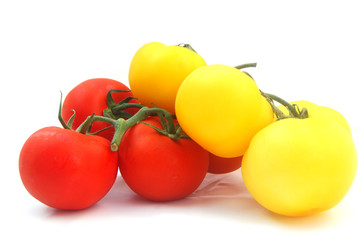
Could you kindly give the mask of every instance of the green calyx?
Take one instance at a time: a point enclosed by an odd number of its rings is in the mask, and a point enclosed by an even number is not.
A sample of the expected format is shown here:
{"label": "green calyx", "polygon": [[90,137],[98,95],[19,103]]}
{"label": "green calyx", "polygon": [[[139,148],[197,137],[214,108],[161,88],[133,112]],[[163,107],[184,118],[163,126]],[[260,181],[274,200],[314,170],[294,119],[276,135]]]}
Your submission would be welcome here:
{"label": "green calyx", "polygon": [[108,129],[109,127],[93,133],[90,133],[93,120],[94,116],[94,114],[93,114],[90,116],[75,129],[73,129],[73,123],[76,116],[76,114],[75,110],[73,110],[73,114],[66,123],[62,116],[62,92],[60,92],[61,96],[60,98],[60,102],[58,114],[58,119],[60,122],[63,128],[66,129],[72,130],[78,132],[82,134],[93,135],[97,134]]}
{"label": "green calyx", "polygon": [[124,99],[118,103],[115,102],[112,96],[112,93],[126,92],[130,92],[130,90],[110,89],[106,95],[107,107],[108,108],[103,111],[103,116],[105,116],[114,119],[124,118],[127,119],[133,116],[129,113],[125,111],[125,110],[129,108],[142,108],[143,106],[142,104],[136,103],[130,103],[131,99],[132,100],[137,98],[132,97],[128,97]]}
{"label": "green calyx", "polygon": [[[264,96],[270,104],[273,110],[273,111],[277,118],[277,120],[279,120],[287,118],[291,118],[304,119],[309,117],[308,110],[305,108],[300,109],[297,104],[291,104],[283,99],[275,95],[267,93],[265,93],[261,91],[262,96]],[[289,113],[289,115],[285,115],[279,108],[274,105],[274,101],[275,101],[285,106]]]}
{"label": "green calyx", "polygon": [[[115,130],[111,143],[111,151],[117,151],[124,134],[130,128],[138,123],[142,123],[150,127],[151,127],[159,133],[172,139],[177,140],[181,138],[189,138],[182,130],[179,124],[174,124],[174,116],[164,109],[155,107],[153,108],[146,107],[137,103],[130,103],[129,101],[135,98],[129,97],[118,103],[114,103],[111,93],[116,92],[129,92],[124,90],[117,90],[113,89],[108,92],[107,99],[108,108],[103,111],[103,116],[97,116],[93,114],[87,117],[83,123],[78,128],[74,130],[72,126],[76,115],[75,110],[74,113],[66,123],[62,116],[62,94],[61,92],[60,108],[59,106],[58,118],[60,122],[65,129],[73,130],[80,133],[90,135],[94,135],[110,128],[113,126]],[[94,133],[90,133],[92,124],[96,121],[101,121],[112,125]],[[158,116],[161,122],[162,128],[157,127],[142,121],[150,116]],[[139,108],[139,110],[136,114],[132,115],[124,111],[129,108]]]}
{"label": "green calyx", "polygon": [[[154,108],[150,108],[138,103],[130,103],[129,101],[136,98],[130,97],[125,99],[118,103],[115,103],[112,97],[112,93],[117,92],[129,92],[129,91],[112,89],[107,94],[107,102],[108,108],[104,110],[103,117],[94,116],[94,121],[103,121],[107,122],[111,124],[115,127],[115,132],[114,137],[112,143],[113,149],[118,148],[123,135],[128,129],[140,122],[150,127],[151,127],[159,133],[168,137],[174,140],[177,140],[181,138],[188,138],[188,136],[183,133],[182,129],[179,124],[174,125],[174,120],[175,116],[172,116],[169,112],[164,109],[159,108],[154,105]],[[145,122],[141,122],[149,116],[158,116],[161,122],[162,128],[159,128]],[[126,112],[127,108],[138,108],[139,110],[134,116]]]}
{"label": "green calyx", "polygon": [[[101,121],[109,123],[115,128],[115,132],[111,144],[111,151],[117,151],[122,140],[123,136],[128,129],[139,123],[142,123],[154,129],[159,133],[163,135],[167,136],[174,140],[189,137],[183,133],[181,128],[178,124],[174,124],[173,116],[165,110],[160,108],[156,108],[142,107],[136,114],[126,120],[122,118],[114,119],[108,117],[102,116],[92,116],[88,117],[88,119],[92,118],[92,121]],[[157,116],[161,119],[162,129],[141,121],[150,116]]]}
{"label": "green calyx", "polygon": [[162,128],[162,129],[145,122],[141,122],[141,123],[153,128],[155,130],[159,133],[168,137],[174,140],[177,140],[181,138],[189,138],[189,136],[183,132],[181,126],[178,124],[174,124],[173,117],[168,111],[162,113],[160,112],[164,109],[154,108],[148,108],[151,109],[156,109],[161,111],[157,113],[156,113],[159,117],[161,122]]}

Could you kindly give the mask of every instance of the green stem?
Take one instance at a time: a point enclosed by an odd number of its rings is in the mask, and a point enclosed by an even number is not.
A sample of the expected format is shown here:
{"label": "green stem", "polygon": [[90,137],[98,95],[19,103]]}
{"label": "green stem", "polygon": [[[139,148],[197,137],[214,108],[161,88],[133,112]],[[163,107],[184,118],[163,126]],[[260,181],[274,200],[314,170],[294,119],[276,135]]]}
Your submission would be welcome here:
{"label": "green stem", "polygon": [[117,113],[118,115],[118,112],[125,110],[129,108],[140,108],[144,107],[144,105],[137,103],[125,103],[121,104],[115,105],[111,108],[112,113],[116,115]]}
{"label": "green stem", "polygon": [[256,67],[257,65],[257,63],[249,63],[245,64],[242,64],[234,67],[237,69],[241,69],[251,67]]}
{"label": "green stem", "polygon": [[113,89],[110,89],[107,93],[106,98],[107,104],[109,107],[115,105],[116,103],[115,104],[114,100],[112,96],[112,93],[116,93],[131,92],[131,90],[114,89]]}
{"label": "green stem", "polygon": [[118,120],[117,120],[110,118],[102,116],[98,116],[96,115],[92,117],[93,121],[98,121],[105,122],[109,123],[114,126],[117,124],[118,124]]}
{"label": "green stem", "polygon": [[183,47],[188,49],[196,53],[197,53],[192,47],[190,44],[181,43],[181,44],[176,45],[182,47]]}
{"label": "green stem", "polygon": [[63,95],[61,90],[60,92],[60,101],[58,115],[58,119],[65,130],[66,129],[71,129],[65,121],[62,116],[62,99]]}
{"label": "green stem", "polygon": [[[93,116],[92,119],[94,121],[99,121],[109,123],[115,128],[115,133],[112,140],[111,145],[111,150],[113,151],[117,151],[118,149],[119,144],[125,131],[121,129],[123,129],[123,125],[125,124],[125,120],[121,118],[117,120],[110,118],[102,116]],[[120,134],[121,132],[121,136],[117,136]]]}
{"label": "green stem", "polygon": [[290,115],[295,118],[301,118],[300,114],[294,106],[283,99],[275,95],[267,93],[262,92],[263,95],[271,99],[276,101],[284,106],[288,109]]}
{"label": "green stem", "polygon": [[94,121],[101,121],[109,123],[113,125],[115,129],[115,132],[111,144],[111,151],[117,151],[121,142],[122,138],[126,131],[133,126],[142,121],[149,116],[158,115],[162,115],[166,118],[168,126],[168,133],[175,133],[175,128],[172,117],[170,113],[163,109],[158,108],[154,108],[142,107],[137,113],[130,118],[126,120],[122,118],[116,120],[111,118],[100,116],[93,116],[92,119]]}
{"label": "green stem", "polygon": [[115,131],[111,144],[111,151],[115,151],[114,152],[118,151],[119,146],[125,133],[130,127],[128,127],[128,125],[125,119],[121,118],[119,118],[114,126],[115,127]]}
{"label": "green stem", "polygon": [[80,124],[76,130],[76,132],[78,132],[82,134],[87,134],[90,130],[93,120],[94,114],[90,115],[92,116],[87,117],[87,119],[83,122]]}

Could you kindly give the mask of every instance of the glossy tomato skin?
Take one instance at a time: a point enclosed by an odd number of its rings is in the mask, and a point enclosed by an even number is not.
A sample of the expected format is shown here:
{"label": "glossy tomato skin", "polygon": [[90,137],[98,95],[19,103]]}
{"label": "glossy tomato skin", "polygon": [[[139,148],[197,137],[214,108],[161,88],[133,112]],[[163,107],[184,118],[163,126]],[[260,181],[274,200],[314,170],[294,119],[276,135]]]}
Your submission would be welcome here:
{"label": "glossy tomato skin", "polygon": [[208,171],[209,173],[218,174],[223,174],[232,172],[236,170],[240,169],[242,161],[243,156],[236,157],[230,158],[226,158],[220,157],[210,153],[209,156],[209,166]]}
{"label": "glossy tomato skin", "polygon": [[196,142],[211,153],[217,156],[227,158],[242,156],[248,147],[253,136],[261,129],[273,122],[273,112],[271,106],[262,95],[256,84],[250,76],[235,68],[220,64],[215,64],[201,67],[193,71],[183,82],[178,90],[175,104],[176,108],[176,115],[179,123],[185,132]]}
{"label": "glossy tomato skin", "polygon": [[118,160],[117,153],[110,151],[110,141],[102,137],[81,134],[74,131],[55,127],[46,127],[32,134],[23,145],[19,158],[19,170],[22,182],[29,193],[35,198],[41,202],[51,207],[59,209],[72,210],[84,209],[91,206],[103,198],[113,185],[117,175],[118,169]]}
{"label": "glossy tomato skin", "polygon": [[199,67],[206,65],[206,63],[200,55],[193,51],[183,47],[174,45],[170,46],[156,42],[151,42],[142,46],[135,54],[131,62],[129,72],[129,83],[135,97],[138,98],[141,103],[152,108],[154,103],[158,108],[163,108],[175,115],[175,100],[177,91],[182,82],[191,72]]}
{"label": "glossy tomato skin", "polygon": [[313,118],[303,119],[286,119],[275,122],[257,133],[244,156],[241,169],[244,182],[248,190],[257,202],[272,212],[287,216],[304,216],[331,209],[341,201],[349,190],[354,180],[358,164],[356,150],[351,135],[346,128],[333,119]]}
{"label": "glossy tomato skin", "polygon": [[[132,190],[139,195],[149,200],[156,201],[167,201],[180,199],[185,197],[195,191],[202,182],[206,174],[208,168],[209,160],[208,152],[206,151],[193,141],[188,139],[173,140],[166,136],[160,134],[150,127],[140,123],[126,131],[119,148],[119,168],[122,176],[125,181]],[[158,118],[149,117],[144,121],[158,127],[161,126]]]}
{"label": "glossy tomato skin", "polygon": [[[102,116],[103,114],[103,110],[107,108],[106,96],[109,90],[114,89],[126,90],[126,91],[130,90],[127,86],[120,82],[112,79],[104,78],[95,78],[84,81],[73,88],[67,95],[64,101],[62,111],[62,116],[65,121],[68,121],[75,111],[76,115],[73,125],[73,129],[76,129],[86,118],[94,113],[95,115]],[[116,104],[127,97],[133,97],[132,92],[126,92],[122,93],[111,93]],[[110,126],[110,124],[103,122],[97,121],[92,124],[91,132],[95,132]],[[106,138],[111,141],[114,133],[114,129],[113,127],[105,131],[99,133],[98,135]],[[138,110],[137,108],[130,108],[126,111],[134,115]],[[138,103],[138,101],[134,99],[129,102],[133,102]]]}

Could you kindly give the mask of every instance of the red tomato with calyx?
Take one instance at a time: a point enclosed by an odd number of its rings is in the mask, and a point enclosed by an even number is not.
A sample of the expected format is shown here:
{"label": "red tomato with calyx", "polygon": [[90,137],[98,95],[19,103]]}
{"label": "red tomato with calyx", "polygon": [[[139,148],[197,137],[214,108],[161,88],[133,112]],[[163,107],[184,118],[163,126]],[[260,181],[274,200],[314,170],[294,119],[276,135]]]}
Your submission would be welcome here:
{"label": "red tomato with calyx", "polygon": [[31,135],[24,144],[21,150],[19,158],[19,170],[22,182],[29,193],[35,198],[41,202],[53,208],[71,210],[83,209],[91,206],[104,197],[111,188],[116,178],[118,170],[118,158],[117,153],[110,150],[110,141],[102,137],[94,135],[86,135],[70,130],[57,127],[47,127],[39,130]]}
{"label": "red tomato with calyx", "polygon": [[[127,131],[124,135],[119,148],[119,169],[124,180],[133,191],[144,198],[155,201],[167,201],[180,199],[185,197],[195,191],[202,182],[208,170],[209,158],[208,152],[192,140],[188,138],[181,138],[178,140],[173,140],[166,136],[159,133],[151,127],[142,123],[138,123]],[[150,117],[142,121],[157,127],[161,128],[160,120],[156,117]]]}
{"label": "red tomato with calyx", "polygon": [[229,173],[234,171],[240,168],[241,166],[243,156],[236,157],[230,158],[226,158],[220,157],[210,153],[210,155],[209,160],[210,158],[208,172],[211,173],[216,174],[220,174]]}
{"label": "red tomato with calyx", "polygon": [[[106,97],[109,90],[113,89],[126,90],[126,91],[130,90],[127,86],[120,82],[112,79],[104,78],[95,78],[84,81],[72,89],[67,95],[64,101],[62,109],[62,117],[67,122],[75,111],[77,113],[73,123],[73,129],[76,129],[86,118],[94,113],[95,115],[102,116],[104,111],[107,107],[107,102]],[[121,92],[119,93],[112,93],[113,100],[117,103],[128,97],[133,97],[132,92]],[[112,125],[108,123],[98,121],[93,123],[91,130],[92,133],[103,129]],[[114,127],[111,128],[97,134],[110,140],[112,139],[114,132]],[[131,114],[135,114],[138,110],[137,108],[130,108],[125,111]],[[130,103],[139,103],[134,98]]]}

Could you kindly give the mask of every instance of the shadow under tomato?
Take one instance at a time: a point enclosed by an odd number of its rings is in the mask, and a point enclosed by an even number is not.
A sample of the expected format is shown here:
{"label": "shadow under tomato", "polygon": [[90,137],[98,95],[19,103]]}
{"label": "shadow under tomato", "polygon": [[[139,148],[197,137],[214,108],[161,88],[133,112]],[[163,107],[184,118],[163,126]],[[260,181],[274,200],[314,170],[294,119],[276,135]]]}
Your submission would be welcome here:
{"label": "shadow under tomato", "polygon": [[84,218],[84,217],[92,215],[97,212],[101,211],[101,207],[96,204],[94,205],[84,209],[76,210],[67,210],[57,209],[49,207],[43,206],[47,208],[44,211],[43,216],[45,216],[48,218],[60,220],[64,220],[75,219]]}
{"label": "shadow under tomato", "polygon": [[[132,207],[147,208],[156,209],[157,214],[164,213],[169,214],[167,213],[193,216],[203,216],[215,219],[218,218],[227,218],[242,222],[244,218],[248,221],[258,222],[258,217],[268,214],[266,210],[257,203],[250,195],[246,189],[242,180],[240,173],[236,172],[228,174],[208,174],[202,184],[198,188],[198,189],[185,198],[173,201],[159,202],[154,202],[138,197],[135,203],[128,203],[129,209],[126,211],[133,211]],[[135,199],[127,199],[131,201]]]}
{"label": "shadow under tomato", "polygon": [[120,175],[118,177],[108,194],[96,204],[86,209],[73,211],[58,210],[47,207],[40,210],[42,217],[68,222],[90,218],[98,220],[111,218],[119,218],[123,217],[128,218],[149,218],[163,214],[179,215],[198,216],[220,220],[231,220],[237,222],[244,222],[254,223],[260,225],[273,225],[287,228],[306,229],[322,228],[327,225],[332,226],[334,222],[339,221],[334,219],[334,215],[330,212],[320,213],[312,216],[296,218],[285,217],[271,212],[261,206],[254,200],[246,189],[241,175],[238,171],[233,173],[220,175],[216,174],[208,174],[203,182],[195,192],[185,198],[179,200],[164,202],[156,202],[145,199],[134,193],[126,184]]}
{"label": "shadow under tomato", "polygon": [[269,212],[268,216],[270,220],[274,220],[276,223],[287,227],[288,228],[299,229],[304,229],[308,230],[309,229],[330,228],[330,226],[334,226],[341,220],[338,217],[339,212],[336,212],[332,210],[328,210],[328,211],[317,213],[312,215],[296,217],[292,217],[284,216],[271,212]]}

